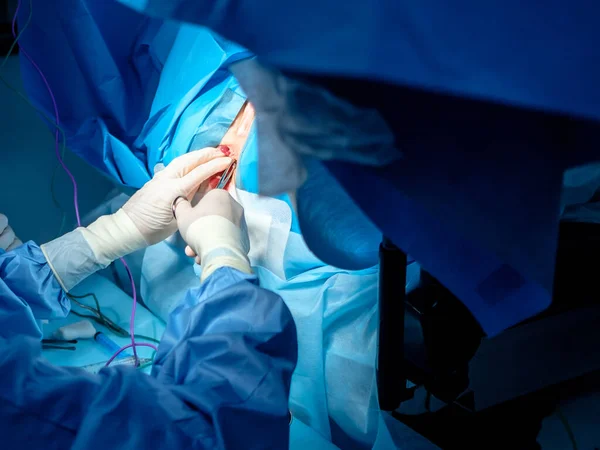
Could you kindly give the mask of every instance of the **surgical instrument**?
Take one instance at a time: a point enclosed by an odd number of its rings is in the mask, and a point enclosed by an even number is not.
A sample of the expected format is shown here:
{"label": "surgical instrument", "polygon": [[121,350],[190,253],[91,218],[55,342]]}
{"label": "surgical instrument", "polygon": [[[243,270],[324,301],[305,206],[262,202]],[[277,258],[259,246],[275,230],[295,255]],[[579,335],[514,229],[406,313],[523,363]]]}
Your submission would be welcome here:
{"label": "surgical instrument", "polygon": [[77,340],[70,340],[48,339],[42,339],[42,349],[45,350],[53,349],[58,350],[66,350],[75,351],[76,347],[73,345],[65,345],[68,344],[77,344]]}
{"label": "surgical instrument", "polygon": [[[97,323],[106,327],[115,334],[120,337],[128,337],[129,333],[101,312],[99,302],[95,294],[91,293],[81,296],[76,296],[72,294],[67,294],[70,300],[83,309],[90,311],[93,315],[79,313],[73,309],[70,312],[77,316],[95,321]],[[95,303],[96,308],[83,304],[76,299],[82,299],[87,297],[92,297]],[[160,341],[154,338],[138,334],[134,334],[134,338],[145,340],[158,344]]]}
{"label": "surgical instrument", "polygon": [[224,189],[232,178],[234,172],[237,165],[237,161],[235,160],[234,159],[222,175],[216,187],[218,189]]}

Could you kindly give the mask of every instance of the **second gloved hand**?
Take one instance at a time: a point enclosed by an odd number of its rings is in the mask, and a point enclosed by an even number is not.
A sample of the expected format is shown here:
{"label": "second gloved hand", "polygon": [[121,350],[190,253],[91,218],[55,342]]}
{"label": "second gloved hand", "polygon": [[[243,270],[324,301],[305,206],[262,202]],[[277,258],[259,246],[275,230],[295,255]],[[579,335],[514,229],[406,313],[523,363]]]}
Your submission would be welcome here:
{"label": "second gloved hand", "polygon": [[227,157],[217,148],[207,148],[188,153],[175,159],[164,169],[132,196],[130,200],[115,214],[102,217],[82,231],[86,239],[103,265],[134,251],[160,242],[174,233],[177,229],[177,223],[173,218],[172,207],[174,200],[180,196],[190,200],[204,182],[216,174],[223,171],[230,164],[231,159]]}
{"label": "second gloved hand", "polygon": [[177,229],[177,224],[173,218],[172,207],[173,201],[180,196],[191,200],[202,184],[214,175],[225,170],[231,162],[230,158],[224,156],[221,150],[216,148],[207,148],[188,153],[173,160],[165,169],[161,171],[141,189],[124,205],[123,209],[131,219],[146,241],[150,245],[156,244],[173,234]]}
{"label": "second gloved hand", "polygon": [[196,206],[192,207],[190,203],[183,201],[178,204],[176,210],[177,222],[181,235],[188,245],[186,252],[189,256],[196,256],[202,266],[201,280],[204,280],[220,267],[231,267],[246,273],[252,273],[248,255],[250,248],[249,239],[242,206],[225,190],[215,189],[207,194]]}
{"label": "second gloved hand", "polygon": [[224,171],[231,162],[231,158],[223,157],[221,150],[214,148],[205,148],[177,158],[145,185],[119,210],[114,214],[102,216],[87,227],[78,228],[72,232],[41,246],[43,252],[61,286],[67,292],[92,273],[106,267],[115,260],[150,245],[156,244],[175,232],[178,225],[173,218],[172,207],[174,200],[180,197],[191,199],[205,182],[218,173]]}

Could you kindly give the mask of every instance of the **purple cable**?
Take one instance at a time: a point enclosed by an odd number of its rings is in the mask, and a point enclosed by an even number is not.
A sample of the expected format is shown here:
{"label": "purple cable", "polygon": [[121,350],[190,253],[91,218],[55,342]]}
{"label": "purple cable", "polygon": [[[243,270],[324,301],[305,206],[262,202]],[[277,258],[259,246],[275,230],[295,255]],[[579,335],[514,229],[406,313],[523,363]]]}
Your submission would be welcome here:
{"label": "purple cable", "polygon": [[[57,159],[64,170],[71,180],[74,194],[73,198],[76,218],[78,226],[81,226],[80,215],[78,201],[78,189],[76,181],[73,175],[65,164],[60,154],[59,147],[59,129],[60,123],[57,103],[53,92],[43,72],[19,42],[20,51],[36,70],[44,83],[51,99],[54,110],[56,124],[55,137],[55,152]],[[130,328],[131,344],[123,347],[110,358],[105,366],[107,366],[114,360],[116,356],[124,350],[131,347],[133,349],[136,365],[139,364],[136,348],[138,346],[143,346],[150,347],[157,351],[157,347],[152,344],[142,343],[136,343],[134,337],[134,327],[137,299],[137,295],[133,276],[128,265],[124,259],[120,258],[126,270],[131,282],[133,297],[133,302],[132,311],[130,319]],[[22,4],[22,0],[18,0],[17,7],[12,22],[12,34],[15,40],[17,36],[16,31],[16,25],[18,14]]]}
{"label": "purple cable", "polygon": [[157,352],[158,348],[152,344],[142,343],[136,343],[134,339],[134,323],[136,311],[137,303],[137,297],[134,279],[129,267],[124,258],[120,259],[124,266],[130,279],[132,288],[133,298],[132,310],[130,318],[130,334],[132,343],[128,345],[123,347],[116,353],[107,361],[106,366],[108,366],[114,359],[117,355],[127,348],[131,347],[133,351],[135,360],[137,366],[139,363],[136,347],[139,346],[144,346],[152,348]]}
{"label": "purple cable", "polygon": [[[57,127],[55,131],[55,152],[57,159],[68,176],[71,180],[73,186],[75,214],[78,226],[81,226],[78,199],[78,189],[76,180],[63,161],[59,151],[59,131]],[[29,61],[39,74],[46,87],[51,99],[53,105],[56,122],[56,127],[60,126],[58,108],[56,100],[52,90],[43,72],[22,46],[20,42],[19,45],[20,50],[23,55]],[[22,0],[18,0],[17,6],[12,23],[12,35],[16,40],[16,25],[18,13],[21,7]]]}
{"label": "purple cable", "polygon": [[[116,352],[107,362],[105,366],[106,367],[108,367],[111,362],[123,351],[129,348],[133,348],[135,352],[135,346],[141,346],[153,348],[154,350],[158,350],[157,349],[153,344],[145,343],[136,343],[135,345],[131,344],[129,344],[123,347]],[[139,360],[136,359],[136,360],[139,364]]]}
{"label": "purple cable", "polygon": [[[133,293],[133,297],[132,310],[130,318],[130,330],[131,344],[135,360],[137,365],[139,361],[138,359],[136,345],[134,338],[134,322],[136,310],[136,305],[137,301],[136,290],[134,280],[131,272],[129,267],[124,258],[119,258],[124,266],[129,277],[131,282]],[[106,366],[108,366],[113,359],[122,351],[124,350],[124,346],[107,362]]]}

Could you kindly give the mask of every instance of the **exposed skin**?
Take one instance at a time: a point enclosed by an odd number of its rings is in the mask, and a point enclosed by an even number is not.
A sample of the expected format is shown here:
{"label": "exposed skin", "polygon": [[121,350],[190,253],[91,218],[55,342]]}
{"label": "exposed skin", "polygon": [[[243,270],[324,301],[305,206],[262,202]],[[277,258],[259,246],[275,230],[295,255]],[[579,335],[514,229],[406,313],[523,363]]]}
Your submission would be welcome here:
{"label": "exposed skin", "polygon": [[222,140],[220,144],[229,147],[231,154],[227,155],[237,160],[241,153],[249,135],[255,116],[255,111],[253,107],[249,102],[245,102]]}
{"label": "exposed skin", "polygon": [[[226,156],[238,161],[248,138],[255,116],[255,111],[252,105],[247,100],[242,107],[217,148]],[[220,180],[221,174],[218,174],[208,180],[200,187],[197,197],[202,198],[205,193],[215,188]],[[233,175],[226,188],[235,198],[235,185],[236,171]],[[195,258],[197,263],[200,264],[199,258],[190,247],[186,247],[185,251],[186,255]]]}
{"label": "exposed skin", "polygon": [[[250,132],[251,127],[255,117],[255,111],[252,105],[246,101],[218,146],[225,156],[229,156],[237,161],[240,157]],[[217,185],[220,175],[212,178],[209,182],[208,189],[213,189]],[[235,186],[235,173],[228,186]]]}

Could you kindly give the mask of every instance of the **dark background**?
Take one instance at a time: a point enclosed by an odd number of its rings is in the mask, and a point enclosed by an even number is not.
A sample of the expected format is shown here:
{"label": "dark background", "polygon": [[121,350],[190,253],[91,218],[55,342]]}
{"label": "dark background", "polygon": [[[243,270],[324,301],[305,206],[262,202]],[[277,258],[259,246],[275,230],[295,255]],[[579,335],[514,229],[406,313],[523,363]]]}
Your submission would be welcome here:
{"label": "dark background", "polygon": [[[0,55],[5,55],[8,51],[13,39],[11,32],[11,24],[18,0],[0,0]],[[15,48],[13,53],[17,52],[19,48]]]}

